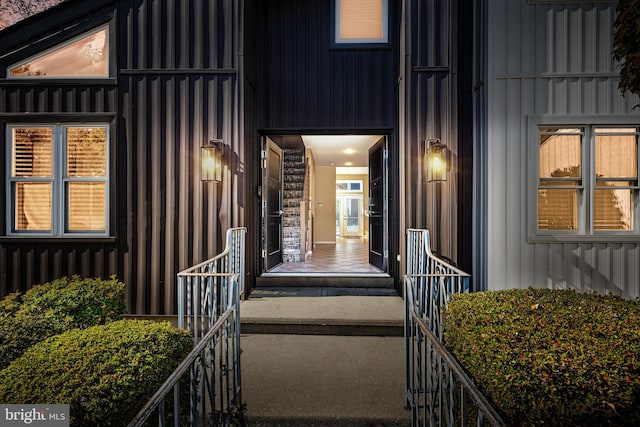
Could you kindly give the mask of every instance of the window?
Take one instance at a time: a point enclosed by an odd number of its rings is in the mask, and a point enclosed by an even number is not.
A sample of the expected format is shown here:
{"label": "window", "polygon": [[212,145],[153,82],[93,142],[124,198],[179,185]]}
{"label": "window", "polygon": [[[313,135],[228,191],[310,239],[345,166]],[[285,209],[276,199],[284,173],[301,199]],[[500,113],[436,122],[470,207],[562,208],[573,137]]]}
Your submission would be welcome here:
{"label": "window", "polygon": [[388,44],[388,0],[335,0],[335,43],[339,45],[342,44]]}
{"label": "window", "polygon": [[21,62],[8,67],[8,78],[31,78],[109,78],[109,28],[105,26],[82,35],[71,40]]}
{"label": "window", "polygon": [[535,230],[537,235],[559,235],[563,234],[582,236],[605,235],[637,235],[639,230],[638,199],[638,172],[639,168],[638,147],[640,128],[631,126],[591,125],[575,126],[538,126],[536,194],[536,219]]}
{"label": "window", "polygon": [[107,199],[109,179],[108,168],[108,127],[104,125],[10,125],[8,129],[9,148],[7,169],[9,174],[7,182],[8,235],[36,235],[59,236],[86,234],[93,235],[106,235],[108,231],[108,206]]}
{"label": "window", "polygon": [[363,192],[363,180],[336,180],[336,191],[341,192]]}

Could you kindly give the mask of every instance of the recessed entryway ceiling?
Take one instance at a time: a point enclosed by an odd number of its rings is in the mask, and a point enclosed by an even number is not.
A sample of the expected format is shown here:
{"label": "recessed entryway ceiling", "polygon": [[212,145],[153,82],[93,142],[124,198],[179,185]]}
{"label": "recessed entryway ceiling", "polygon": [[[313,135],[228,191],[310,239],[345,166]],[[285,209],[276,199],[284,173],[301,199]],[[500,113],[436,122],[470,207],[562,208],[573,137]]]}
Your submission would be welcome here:
{"label": "recessed entryway ceiling", "polygon": [[303,135],[302,137],[305,147],[311,149],[317,166],[353,167],[368,167],[368,149],[376,142],[380,139],[381,135]]}

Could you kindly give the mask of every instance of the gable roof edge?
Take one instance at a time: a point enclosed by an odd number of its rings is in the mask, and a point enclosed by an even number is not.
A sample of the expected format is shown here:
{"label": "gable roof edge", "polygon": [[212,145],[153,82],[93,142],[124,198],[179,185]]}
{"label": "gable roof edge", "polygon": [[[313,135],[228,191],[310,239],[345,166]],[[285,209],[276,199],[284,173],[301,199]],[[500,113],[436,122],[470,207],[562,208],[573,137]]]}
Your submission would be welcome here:
{"label": "gable roof edge", "polygon": [[0,45],[4,46],[0,53],[0,60],[12,55],[23,46],[42,40],[51,36],[52,30],[57,29],[54,33],[58,33],[77,26],[77,24],[91,17],[95,12],[108,6],[117,3],[117,0],[67,0],[51,8],[23,20],[0,31]]}

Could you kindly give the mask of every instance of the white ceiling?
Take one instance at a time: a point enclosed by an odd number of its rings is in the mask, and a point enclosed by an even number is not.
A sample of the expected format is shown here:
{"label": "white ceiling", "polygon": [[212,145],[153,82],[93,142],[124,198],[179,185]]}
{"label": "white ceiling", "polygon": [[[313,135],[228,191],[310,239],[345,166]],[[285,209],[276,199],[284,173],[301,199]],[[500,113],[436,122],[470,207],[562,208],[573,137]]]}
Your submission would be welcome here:
{"label": "white ceiling", "polygon": [[301,135],[302,139],[306,148],[311,148],[316,165],[321,166],[352,167],[368,167],[368,149],[382,137],[379,135]]}

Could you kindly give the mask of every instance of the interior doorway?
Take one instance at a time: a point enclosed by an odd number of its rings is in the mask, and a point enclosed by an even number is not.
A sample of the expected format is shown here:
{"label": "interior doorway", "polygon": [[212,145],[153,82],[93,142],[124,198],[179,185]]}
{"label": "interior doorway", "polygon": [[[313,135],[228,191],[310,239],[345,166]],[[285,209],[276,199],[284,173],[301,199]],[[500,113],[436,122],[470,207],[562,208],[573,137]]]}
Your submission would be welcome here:
{"label": "interior doorway", "polygon": [[[363,208],[363,194],[340,194],[338,193],[336,197],[336,237],[337,241],[352,238],[366,238],[364,230],[364,218],[366,214]],[[339,180],[336,186],[337,192],[339,187]]]}
{"label": "interior doorway", "polygon": [[263,276],[282,274],[312,275],[319,274],[346,275],[380,275],[388,277],[387,174],[387,135],[270,135],[261,137],[262,163],[262,240]]}

